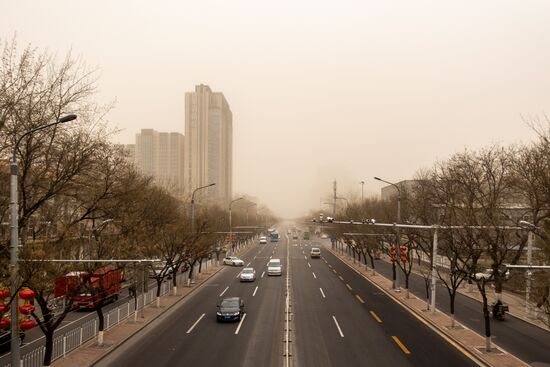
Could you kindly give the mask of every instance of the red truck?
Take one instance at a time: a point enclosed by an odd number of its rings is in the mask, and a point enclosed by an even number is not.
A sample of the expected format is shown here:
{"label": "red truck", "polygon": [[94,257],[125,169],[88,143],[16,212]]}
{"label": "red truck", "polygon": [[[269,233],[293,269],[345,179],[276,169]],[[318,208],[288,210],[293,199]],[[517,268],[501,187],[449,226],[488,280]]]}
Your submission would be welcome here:
{"label": "red truck", "polygon": [[117,300],[121,291],[122,275],[122,270],[110,267],[98,268],[90,277],[87,272],[72,272],[64,276],[57,277],[55,281],[55,297],[68,297],[73,299],[73,308],[78,309],[94,309],[99,302],[103,300],[105,303]]}

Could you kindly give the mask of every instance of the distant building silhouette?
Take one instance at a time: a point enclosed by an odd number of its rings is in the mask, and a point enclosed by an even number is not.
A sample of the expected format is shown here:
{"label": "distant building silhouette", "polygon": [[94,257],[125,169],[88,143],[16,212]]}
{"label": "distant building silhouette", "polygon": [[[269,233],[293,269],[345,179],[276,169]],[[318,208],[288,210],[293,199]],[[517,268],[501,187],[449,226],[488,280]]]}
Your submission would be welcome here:
{"label": "distant building silhouette", "polygon": [[142,129],[141,132],[136,134],[136,145],[129,144],[125,146],[127,155],[129,160],[134,163],[137,169],[145,175],[153,177],[156,183],[176,195],[182,195],[184,190],[184,137],[182,134],[173,132],[169,133],[165,132],[159,132],[153,129]]}
{"label": "distant building silhouette", "polygon": [[185,94],[185,171],[186,189],[189,193],[196,188],[216,182],[216,185],[208,189],[207,195],[223,206],[229,203],[232,195],[232,113],[227,101],[221,92],[212,92],[209,86],[201,84],[195,87],[195,92],[189,92]]}

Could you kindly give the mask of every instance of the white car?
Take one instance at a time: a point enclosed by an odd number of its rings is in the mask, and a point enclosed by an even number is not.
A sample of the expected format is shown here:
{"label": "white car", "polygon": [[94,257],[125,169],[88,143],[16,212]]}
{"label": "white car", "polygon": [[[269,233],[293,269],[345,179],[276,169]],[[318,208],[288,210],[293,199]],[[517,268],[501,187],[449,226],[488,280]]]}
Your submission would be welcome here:
{"label": "white car", "polygon": [[272,259],[267,263],[268,270],[267,272],[268,276],[273,275],[282,275],[282,267],[281,260],[279,259]]}
{"label": "white car", "polygon": [[323,233],[321,236],[322,239],[327,239],[328,237],[328,235]]}
{"label": "white car", "polygon": [[243,260],[242,260],[237,257],[231,256],[229,256],[223,259],[223,264],[225,265],[240,266],[244,266],[244,264]]}
{"label": "white car", "polygon": [[321,253],[320,249],[316,247],[312,247],[311,249],[310,256],[312,258],[319,258],[321,257]]}
{"label": "white car", "polygon": [[261,236],[259,240],[259,243],[262,244],[267,244],[267,240],[266,236]]}
{"label": "white car", "polygon": [[245,269],[244,267],[240,274],[240,281],[243,282],[247,281],[254,282],[255,280],[255,275],[256,273],[254,269],[250,267],[246,267]]}

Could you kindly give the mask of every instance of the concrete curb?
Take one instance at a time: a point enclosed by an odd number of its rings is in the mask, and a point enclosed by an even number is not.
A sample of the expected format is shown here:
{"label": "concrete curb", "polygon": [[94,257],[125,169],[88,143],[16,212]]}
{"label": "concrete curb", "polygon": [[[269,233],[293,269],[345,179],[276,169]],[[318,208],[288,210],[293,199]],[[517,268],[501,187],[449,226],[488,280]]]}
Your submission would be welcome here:
{"label": "concrete curb", "polygon": [[[451,335],[447,330],[434,322],[412,307],[403,302],[367,276],[343,259],[340,254],[339,254],[331,248],[326,248],[340,261],[361,276],[370,283],[379,289],[397,303],[407,310],[423,323],[432,328],[437,333],[447,339],[447,340],[451,345],[454,343],[460,346],[459,350],[466,356],[480,366],[496,366],[487,360],[476,350],[472,350],[472,347],[465,344],[460,340]],[[525,366],[528,364],[507,352],[505,353]],[[474,331],[459,323],[463,327],[474,333]],[[421,301],[418,297],[411,293],[411,296]],[[387,279],[378,272],[377,276]],[[503,351],[503,349],[494,344],[494,346]],[[440,313],[442,312],[436,309]]]}

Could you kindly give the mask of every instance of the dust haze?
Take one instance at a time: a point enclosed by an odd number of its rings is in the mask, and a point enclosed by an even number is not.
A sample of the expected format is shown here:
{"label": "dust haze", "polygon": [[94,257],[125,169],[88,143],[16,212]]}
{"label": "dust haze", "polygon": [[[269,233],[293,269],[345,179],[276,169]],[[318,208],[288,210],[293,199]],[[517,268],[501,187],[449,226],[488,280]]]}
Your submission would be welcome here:
{"label": "dust haze", "polygon": [[509,143],[532,140],[534,135],[521,116],[540,116],[549,110],[550,86],[549,1],[464,1],[279,1],[270,3],[254,1],[210,1],[190,2],[98,1],[87,3],[62,0],[45,2],[1,2],[0,39],[11,39],[15,33],[21,46],[29,43],[64,55],[68,51],[80,56],[92,67],[101,70],[99,101],[118,101],[108,118],[121,129],[117,141],[130,144],[141,128],[184,133],[184,94],[201,83],[225,94],[233,113],[233,192],[253,195],[283,217],[293,217],[323,206],[323,199],[331,193],[333,179],[338,181],[338,195],[349,198],[361,196],[361,181],[365,181],[365,195],[378,195],[382,185],[371,178],[377,175],[393,182],[410,178],[416,171],[465,148],[474,149],[493,143]]}

